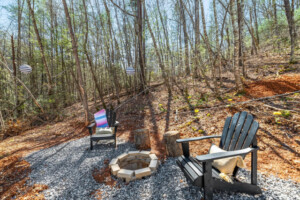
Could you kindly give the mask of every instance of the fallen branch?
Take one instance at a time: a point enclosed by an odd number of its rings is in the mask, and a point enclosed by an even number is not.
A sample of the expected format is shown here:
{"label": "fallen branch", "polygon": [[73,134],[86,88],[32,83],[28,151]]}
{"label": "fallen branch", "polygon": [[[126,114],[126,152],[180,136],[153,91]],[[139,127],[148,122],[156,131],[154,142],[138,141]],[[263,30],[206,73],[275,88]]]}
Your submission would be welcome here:
{"label": "fallen branch", "polygon": [[292,112],[300,113],[300,111],[296,110],[292,110],[279,108],[271,106],[262,102],[260,102],[264,105],[263,106],[276,110],[284,110]]}
{"label": "fallen branch", "polygon": [[294,121],[286,119],[287,118],[282,118],[279,120],[283,120],[296,124],[296,125],[300,123],[295,121]]}
{"label": "fallen branch", "polygon": [[142,91],[136,95],[126,100],[115,108],[114,110],[116,111],[117,110],[125,104],[132,100],[133,99],[147,91],[150,91],[150,89],[157,87],[164,84],[164,82],[156,84],[155,84],[146,88],[146,89]]}
{"label": "fallen branch", "polygon": [[[291,93],[278,94],[273,96],[263,97],[255,99],[251,99],[247,101],[239,102],[232,104],[226,105],[222,105],[224,104],[217,106],[208,108],[200,109],[197,111],[202,111],[209,110],[224,108],[233,107],[233,106],[245,104],[256,101],[260,101],[273,98],[284,96],[287,96],[295,93],[299,93],[300,91],[299,89],[298,91],[290,92]],[[181,112],[178,114],[184,113],[188,113],[186,112]],[[283,110],[282,108],[281,110]]]}

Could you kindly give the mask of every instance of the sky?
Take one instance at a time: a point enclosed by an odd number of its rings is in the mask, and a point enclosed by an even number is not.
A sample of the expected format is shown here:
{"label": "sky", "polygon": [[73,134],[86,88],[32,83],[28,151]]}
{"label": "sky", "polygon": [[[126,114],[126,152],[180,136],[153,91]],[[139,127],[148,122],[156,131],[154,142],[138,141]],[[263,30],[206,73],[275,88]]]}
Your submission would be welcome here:
{"label": "sky", "polygon": [[[10,24],[9,13],[2,7],[11,5],[18,2],[16,1],[18,0],[0,0],[0,28],[6,30],[9,26]],[[211,1],[212,0],[203,0],[204,6],[204,8],[206,16],[208,16],[209,10],[209,5]],[[153,0],[145,0],[148,1],[155,1]]]}
{"label": "sky", "polygon": [[17,0],[0,0],[0,27],[4,27],[2,26],[6,27],[10,24],[10,20],[8,18],[8,13],[3,7],[3,6],[7,6],[15,2]]}

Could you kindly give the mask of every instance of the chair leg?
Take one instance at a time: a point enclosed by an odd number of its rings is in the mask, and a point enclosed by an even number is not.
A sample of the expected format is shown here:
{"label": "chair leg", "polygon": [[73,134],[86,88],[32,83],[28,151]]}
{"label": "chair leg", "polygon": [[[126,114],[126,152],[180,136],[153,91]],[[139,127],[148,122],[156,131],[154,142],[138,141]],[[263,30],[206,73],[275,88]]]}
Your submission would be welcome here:
{"label": "chair leg", "polygon": [[251,184],[253,185],[257,185],[257,152],[255,151],[250,154],[252,154],[251,157]]}
{"label": "chair leg", "polygon": [[212,175],[212,162],[210,161],[206,162],[203,162],[203,169],[204,175],[203,173],[204,183],[204,199],[207,200],[212,200],[213,198],[213,192]]}
{"label": "chair leg", "polygon": [[94,141],[90,140],[90,150],[93,150],[93,142]]}
{"label": "chair leg", "polygon": [[115,144],[115,148],[117,148],[117,135],[116,134],[118,126],[117,125],[114,129],[114,134]]}
{"label": "chair leg", "polygon": [[180,144],[182,144],[183,155],[186,157],[189,157],[190,156],[189,147],[189,142],[184,142]]}
{"label": "chair leg", "polygon": [[[257,185],[257,151],[253,151],[252,153],[251,151],[251,184],[253,185]],[[253,140],[252,146],[257,147],[257,141],[255,136]]]}

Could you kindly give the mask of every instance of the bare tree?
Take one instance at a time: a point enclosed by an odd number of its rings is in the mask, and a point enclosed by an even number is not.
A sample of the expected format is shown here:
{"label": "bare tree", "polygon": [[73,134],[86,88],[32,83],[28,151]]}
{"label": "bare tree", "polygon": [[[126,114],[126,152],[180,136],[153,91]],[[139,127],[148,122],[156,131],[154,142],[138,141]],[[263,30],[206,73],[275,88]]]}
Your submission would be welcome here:
{"label": "bare tree", "polygon": [[78,89],[81,96],[83,106],[85,113],[85,119],[87,125],[90,120],[90,118],[88,104],[87,95],[84,84],[83,83],[81,68],[81,66],[78,54],[77,43],[73,30],[71,21],[67,5],[65,0],[62,0],[64,8],[64,10],[69,31],[71,38],[72,44],[73,54],[75,58],[77,72],[78,80]]}
{"label": "bare tree", "polygon": [[288,23],[289,29],[290,38],[291,42],[291,49],[290,58],[290,62],[294,62],[294,55],[296,39],[296,31],[295,27],[294,14],[293,10],[294,8],[294,4],[293,6],[294,1],[292,1],[292,5],[291,5],[289,0],[284,0],[284,3],[285,11]]}
{"label": "bare tree", "polygon": [[91,73],[93,79],[95,84],[95,86],[99,95],[100,99],[102,103],[102,105],[106,110],[106,106],[103,95],[101,83],[100,85],[95,74],[94,67],[91,59],[89,55],[87,47],[89,31],[88,17],[87,15],[86,0],[82,0],[83,4],[85,20],[86,25],[85,34],[85,40],[83,45],[85,54],[87,59],[88,63]]}
{"label": "bare tree", "polygon": [[32,18],[32,20],[34,27],[35,32],[40,49],[40,51],[43,63],[44,66],[46,71],[48,84],[48,92],[49,96],[53,94],[52,82],[52,78],[50,72],[47,62],[45,54],[44,49],[43,43],[42,43],[38,28],[36,23],[34,11],[31,7],[31,5],[30,0],[27,0],[28,7]]}
{"label": "bare tree", "polygon": [[236,5],[235,0],[230,0],[230,13],[232,26],[234,38],[234,49],[233,62],[232,62],[234,70],[234,74],[236,83],[236,87],[238,91],[239,91],[243,90],[243,86],[241,81],[239,65],[238,66],[239,43],[239,36],[238,29],[236,23]]}
{"label": "bare tree", "polygon": [[205,16],[203,2],[204,1],[200,0],[201,11],[202,21],[203,32],[205,45],[208,52],[209,58],[209,62],[212,68],[212,73],[214,89],[215,95],[219,97],[219,90],[216,78],[216,67],[215,62],[214,53],[211,47],[207,32]]}
{"label": "bare tree", "polygon": [[[216,57],[216,65],[218,65],[219,71],[220,87],[222,84],[222,75],[221,77],[222,72],[220,71],[222,71],[222,67],[221,58],[222,57],[221,52],[221,47],[219,43],[219,28],[217,12],[216,5],[216,0],[213,0],[214,19],[215,23],[216,39],[216,50],[217,48]],[[225,17],[226,19],[226,16]]]}
{"label": "bare tree", "polygon": [[[14,84],[15,102],[15,106],[17,107],[19,103],[18,98],[18,94],[17,79],[17,68],[16,66],[15,51],[14,38],[12,34],[11,38],[12,54],[12,58],[13,70]],[[18,114],[17,109],[16,112],[15,116],[18,117],[19,112]]]}
{"label": "bare tree", "polygon": [[138,50],[139,56],[140,74],[141,90],[144,90],[145,85],[146,87],[146,83],[145,68],[146,70],[145,61],[145,46],[144,48],[145,43],[142,41],[144,40],[143,35],[143,6],[144,2],[141,0],[137,0],[137,16],[136,20],[137,32],[138,42],[138,46],[139,52]]}
{"label": "bare tree", "polygon": [[239,67],[242,68],[242,73],[245,78],[246,76],[246,69],[244,63],[244,43],[244,0],[237,0],[237,7],[238,13],[237,11],[238,16],[238,20],[239,38]]}
{"label": "bare tree", "polygon": [[195,62],[194,71],[196,72],[195,75],[196,76],[198,76],[197,73],[198,70],[197,70],[200,64],[199,63],[199,59],[201,59],[200,48],[200,35],[199,18],[199,0],[195,0]]}
{"label": "bare tree", "polygon": [[188,36],[186,22],[185,13],[183,2],[184,1],[180,0],[180,16],[183,27],[184,38],[185,50],[185,67],[186,75],[190,75],[189,56],[189,51]]}
{"label": "bare tree", "polygon": [[144,5],[144,10],[145,18],[147,22],[148,28],[152,39],[155,52],[159,63],[159,67],[160,67],[162,71],[162,75],[164,79],[166,85],[168,89],[168,92],[171,93],[171,89],[167,75],[165,70],[165,66],[163,62],[162,61],[161,57],[157,44],[156,40],[151,27],[147,13],[145,6]]}
{"label": "bare tree", "polygon": [[259,48],[260,41],[258,28],[258,24],[257,9],[257,0],[252,0],[253,5],[254,19],[255,28],[256,36],[257,44],[257,48]]}

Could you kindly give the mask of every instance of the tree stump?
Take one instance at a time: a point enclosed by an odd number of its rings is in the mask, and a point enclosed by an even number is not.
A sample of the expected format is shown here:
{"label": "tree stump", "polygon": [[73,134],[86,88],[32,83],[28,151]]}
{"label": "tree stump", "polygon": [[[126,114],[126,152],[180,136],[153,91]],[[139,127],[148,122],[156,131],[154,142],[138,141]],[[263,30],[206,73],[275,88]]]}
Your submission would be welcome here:
{"label": "tree stump", "polygon": [[138,129],[134,131],[134,139],[135,147],[138,149],[142,150],[146,149],[150,149],[151,147],[150,137],[149,130],[147,129]]}
{"label": "tree stump", "polygon": [[182,149],[181,144],[176,142],[177,139],[180,139],[180,133],[177,131],[167,131],[163,136],[163,137],[166,147],[167,156],[172,157],[177,157],[181,155],[182,155]]}

